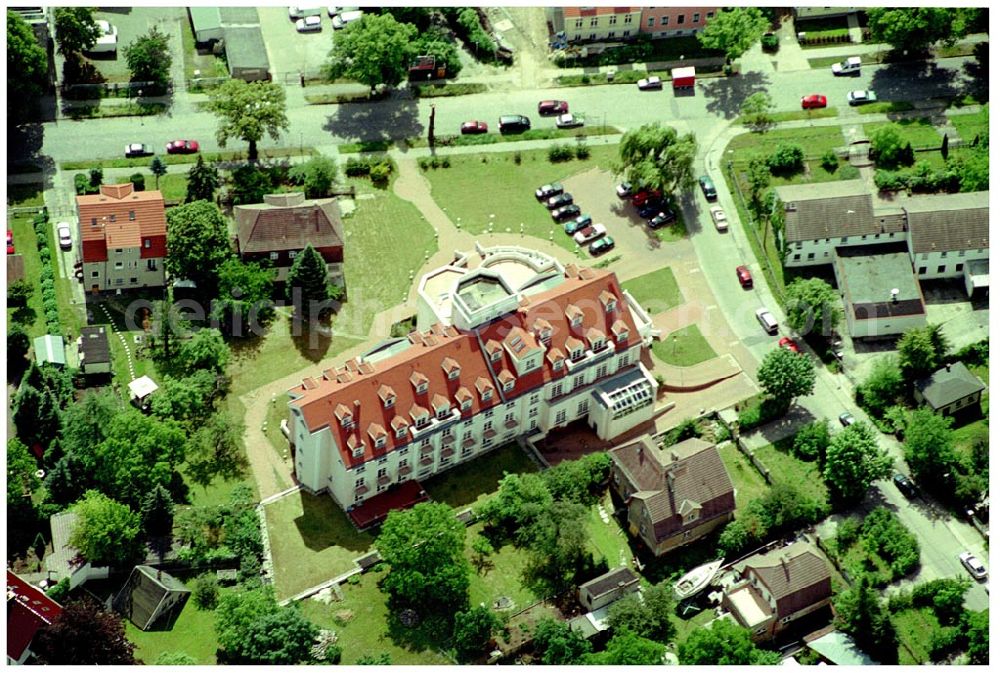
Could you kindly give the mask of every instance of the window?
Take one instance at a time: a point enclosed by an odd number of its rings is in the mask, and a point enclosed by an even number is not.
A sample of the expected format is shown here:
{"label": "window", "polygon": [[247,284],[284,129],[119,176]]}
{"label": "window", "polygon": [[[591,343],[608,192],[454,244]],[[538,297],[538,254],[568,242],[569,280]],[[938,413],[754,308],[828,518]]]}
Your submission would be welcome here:
{"label": "window", "polygon": [[714,12],[710,11],[706,13],[706,21],[713,18],[714,16]]}
{"label": "window", "polygon": [[118,254],[120,254],[124,251],[120,248],[116,248],[118,249],[115,249],[115,253]]}
{"label": "window", "polygon": [[279,253],[274,251],[273,251],[269,253],[269,259],[272,261],[276,261],[279,257]]}
{"label": "window", "polygon": [[393,407],[394,406],[395,398],[394,396],[388,396],[384,401],[384,408],[389,409]]}
{"label": "window", "polygon": [[150,271],[156,271],[157,269],[157,264],[155,259],[148,259],[147,262],[147,270]]}
{"label": "window", "polygon": [[928,253],[923,253],[921,256],[921,260],[927,260],[928,258]]}
{"label": "window", "polygon": [[375,439],[374,444],[376,448],[384,448],[386,441],[385,436],[380,436]]}
{"label": "window", "polygon": [[680,25],[684,24],[685,20],[685,15],[682,14],[677,16],[677,24]]}
{"label": "window", "polygon": [[94,226],[98,225],[97,224],[97,218],[95,217],[93,217],[91,221],[91,225]]}
{"label": "window", "polygon": [[941,257],[942,259],[947,258],[948,254],[948,251],[942,251],[941,253]]}
{"label": "window", "polygon": [[427,390],[427,383],[425,382],[424,382],[417,384],[416,391],[418,394],[422,394],[426,392]]}
{"label": "window", "polygon": [[609,25],[616,25],[617,23],[617,18],[619,18],[615,15],[611,15],[609,18]]}
{"label": "window", "polygon": [[501,351],[498,349],[496,350],[490,354],[490,361],[492,362],[496,362],[500,359],[501,355]]}
{"label": "window", "polygon": [[531,407],[529,411],[529,417],[536,417],[538,414],[538,407]]}
{"label": "window", "polygon": [[366,465],[364,462],[355,468],[355,472],[359,474],[364,472],[366,468]]}
{"label": "window", "polygon": [[136,215],[134,210],[130,210],[129,213],[129,219],[130,221],[134,221],[136,219]]}
{"label": "window", "polygon": [[577,411],[576,414],[578,417],[586,414],[589,408],[589,400],[585,398],[578,403]]}
{"label": "window", "polygon": [[598,366],[596,377],[598,378],[602,378],[607,375],[607,364],[605,363]]}
{"label": "window", "polygon": [[294,251],[289,251],[288,255],[290,260],[294,260],[297,256],[298,252],[293,250]]}
{"label": "window", "polygon": [[110,217],[110,221],[111,223],[115,223],[116,221],[116,214],[111,214]]}
{"label": "window", "polygon": [[430,437],[424,437],[421,441],[421,448],[424,448],[430,445],[431,439]]}
{"label": "window", "polygon": [[627,353],[618,358],[618,369],[622,369],[629,364],[629,357]]}
{"label": "window", "polygon": [[130,279],[130,284],[137,284],[138,280],[137,278],[133,277],[131,278]]}
{"label": "window", "polygon": [[530,404],[535,404],[539,401],[540,397],[540,393],[536,392],[537,393],[533,393],[530,397]]}
{"label": "window", "polygon": [[592,17],[590,23],[590,27],[596,27],[598,24],[598,18],[596,17]]}
{"label": "window", "polygon": [[590,40],[596,40],[596,33],[591,33],[589,37]]}
{"label": "window", "polygon": [[956,273],[960,273],[962,272],[964,268],[964,263],[960,263],[956,265]]}
{"label": "window", "polygon": [[566,421],[566,410],[561,410],[557,412],[555,417],[554,424],[558,426],[564,425]]}
{"label": "window", "polygon": [[945,272],[946,266],[944,265],[939,265],[937,268],[937,273],[940,274]]}
{"label": "window", "polygon": [[582,314],[576,314],[572,320],[572,326],[574,327],[578,327],[582,325],[582,322],[583,318]]}
{"label": "window", "polygon": [[867,235],[862,235],[862,240],[867,240]]}
{"label": "window", "polygon": [[802,254],[794,254],[793,257],[793,261],[800,261],[801,255]]}
{"label": "window", "polygon": [[624,30],[623,33],[623,37],[629,37],[631,33],[631,31],[629,30]]}
{"label": "window", "polygon": [[449,414],[450,408],[446,406],[442,406],[436,410],[436,415],[438,419],[442,419],[446,418]]}
{"label": "window", "polygon": [[624,24],[628,24],[632,23],[633,16],[631,14],[627,14],[624,18]]}
{"label": "window", "polygon": [[467,398],[462,401],[461,406],[462,411],[467,411],[472,408],[471,407],[472,403],[471,399]]}
{"label": "window", "polygon": [[151,248],[151,240],[147,238],[148,239],[144,239],[144,248],[147,249]]}
{"label": "window", "polygon": [[363,495],[359,493],[357,495],[356,493],[354,500],[355,502],[359,502],[363,500]]}
{"label": "window", "polygon": [[661,26],[664,26],[669,25],[669,17],[667,16],[662,16],[661,19]]}
{"label": "window", "polygon": [[802,249],[803,245],[803,243],[802,241],[798,241],[797,243],[796,241],[796,249]]}
{"label": "window", "polygon": [[648,20],[648,27],[654,27],[655,21],[655,17],[649,17]]}
{"label": "window", "polygon": [[813,260],[815,257],[815,253],[811,252],[807,254],[807,259],[809,260]]}
{"label": "window", "polygon": [[926,274],[927,270],[927,266],[922,266],[918,268],[918,275],[922,275]]}
{"label": "window", "polygon": [[842,243],[846,243],[848,242],[848,238],[846,237],[842,237],[840,241]]}
{"label": "window", "polygon": [[115,262],[115,266],[113,267],[117,270],[119,270],[123,269],[123,262]]}
{"label": "window", "polygon": [[578,388],[585,384],[585,377],[582,373],[574,378],[573,387]]}
{"label": "window", "polygon": [[961,250],[959,251],[958,252],[958,257],[964,257],[966,253],[966,251],[965,250]]}
{"label": "window", "polygon": [[407,430],[407,425],[400,425],[396,430],[396,437],[397,439],[405,437]]}
{"label": "window", "polygon": [[377,476],[378,477],[380,478],[386,476],[387,472],[387,468],[383,467],[382,467],[378,469]]}
{"label": "window", "polygon": [[583,24],[583,20],[582,18],[578,18],[575,22],[575,28],[582,28]]}
{"label": "window", "polygon": [[552,389],[552,397],[557,397],[562,395],[562,384],[561,382],[554,385]]}
{"label": "window", "polygon": [[692,22],[695,24],[699,23],[700,19],[700,14],[698,13],[694,13],[692,18]]}
{"label": "window", "polygon": [[512,380],[507,380],[503,385],[503,390],[504,392],[508,392],[512,390],[514,386],[514,381]]}
{"label": "window", "polygon": [[495,409],[491,408],[486,411],[484,415],[485,418],[492,418],[494,414]]}
{"label": "window", "polygon": [[364,445],[359,445],[353,448],[352,453],[353,457],[357,458],[362,456],[364,451]]}
{"label": "window", "polygon": [[482,393],[482,397],[483,401],[487,401],[491,399],[492,397],[492,389],[486,388],[488,389],[484,389]]}

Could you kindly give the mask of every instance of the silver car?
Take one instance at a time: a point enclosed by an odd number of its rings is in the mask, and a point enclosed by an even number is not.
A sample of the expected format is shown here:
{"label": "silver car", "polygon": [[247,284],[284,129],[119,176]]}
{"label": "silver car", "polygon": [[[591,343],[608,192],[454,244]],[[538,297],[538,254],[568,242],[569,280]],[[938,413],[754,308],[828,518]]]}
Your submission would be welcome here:
{"label": "silver car", "polygon": [[877,97],[875,92],[871,90],[855,90],[848,93],[847,98],[849,105],[854,106],[877,102]]}
{"label": "silver car", "polygon": [[986,578],[988,574],[987,570],[983,564],[976,556],[971,553],[966,551],[959,554],[958,558],[969,573],[977,580],[982,580]]}

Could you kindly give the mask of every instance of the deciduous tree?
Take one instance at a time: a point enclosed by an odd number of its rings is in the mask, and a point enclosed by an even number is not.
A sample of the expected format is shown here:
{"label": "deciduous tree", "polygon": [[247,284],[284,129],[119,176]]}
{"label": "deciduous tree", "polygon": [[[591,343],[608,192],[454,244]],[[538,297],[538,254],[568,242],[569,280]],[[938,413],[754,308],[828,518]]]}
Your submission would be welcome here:
{"label": "deciduous tree", "polygon": [[870,154],[877,167],[891,169],[904,162],[906,143],[897,124],[891,123],[875,129],[871,134]]}
{"label": "deciduous tree", "polygon": [[28,446],[40,445],[45,450],[58,435],[60,424],[60,412],[57,404],[48,390],[36,388],[30,382],[27,374],[19,387],[13,402],[13,421],[17,431],[17,436]]}
{"label": "deciduous tree", "polygon": [[219,602],[216,612],[216,629],[219,645],[229,663],[248,664],[293,665],[307,661],[310,656],[310,650],[319,631],[318,627],[305,619],[295,607],[282,607],[278,605],[270,586],[248,591],[226,593]]}
{"label": "deciduous tree", "polygon": [[[195,201],[167,210],[167,245],[169,252],[165,262],[167,272],[175,279],[189,279],[197,285],[199,295],[206,301],[215,296],[217,292],[219,266],[233,255],[226,223],[219,209],[213,204],[206,201]],[[230,80],[227,82],[239,82],[242,80]]]}
{"label": "deciduous tree", "polygon": [[764,196],[771,182],[771,174],[766,155],[756,153],[749,161],[747,165],[746,176],[750,191],[750,204],[755,216],[759,219],[767,216],[764,207],[766,201]]}
{"label": "deciduous tree", "polygon": [[584,663],[586,657],[592,650],[590,642],[582,636],[580,632],[572,629],[568,623],[555,620],[551,618],[544,618],[537,624],[533,633],[533,644],[541,662],[546,665],[574,665]]}
{"label": "deciduous tree", "polygon": [[824,335],[830,335],[843,318],[843,308],[839,295],[827,281],[817,277],[810,278],[797,278],[786,286],[786,315],[789,326],[798,333],[804,335],[818,332]]}
{"label": "deciduous tree", "polygon": [[940,41],[943,45],[951,45],[964,36],[967,28],[966,15],[958,12],[956,8],[948,8],[921,6],[917,7],[872,7],[867,10],[868,22],[872,41],[890,44],[894,49],[922,50]]}
{"label": "deciduous tree", "polygon": [[153,662],[154,665],[165,666],[193,666],[198,664],[198,661],[188,654],[184,652],[161,652]]}
{"label": "deciduous tree", "polygon": [[816,371],[810,359],[784,348],[776,348],[765,355],[758,370],[758,380],[764,392],[769,396],[787,406],[797,397],[811,394],[815,385]]}
{"label": "deciduous tree", "polygon": [[752,640],[750,631],[728,620],[715,620],[709,628],[695,628],[688,637],[678,645],[678,658],[682,665],[775,665],[781,659],[778,653],[757,648]]}
{"label": "deciduous tree", "polygon": [[229,336],[239,337],[259,335],[263,328],[274,316],[274,304],[271,298],[276,272],[270,268],[266,268],[255,262],[244,262],[236,258],[231,258],[221,264],[218,270],[219,282],[219,296],[213,303],[212,317]]}
{"label": "deciduous tree", "polygon": [[140,517],[126,505],[116,501],[97,491],[91,490],[85,494],[83,499],[74,506],[76,517],[76,524],[70,536],[70,544],[79,550],[84,557],[95,566],[109,565],[120,567],[144,558],[144,547],[140,537]]}
{"label": "deciduous tree", "polygon": [[156,86],[164,88],[170,81],[170,70],[172,62],[172,56],[169,46],[169,38],[154,25],[146,34],[137,38],[124,49],[125,59],[131,74],[132,81],[141,82],[153,82]]}
{"label": "deciduous tree", "polygon": [[209,370],[199,370],[186,377],[178,378],[170,376],[164,376],[156,393],[151,400],[150,409],[155,416],[165,420],[173,420],[183,424],[192,430],[200,426],[201,421],[212,413],[214,397],[218,391],[217,384],[218,376]]}
{"label": "deciduous tree", "polygon": [[859,503],[874,481],[888,478],[892,473],[892,459],[884,448],[879,446],[873,428],[867,423],[859,421],[849,426],[834,436],[828,447],[826,463],[824,469],[824,477],[833,497],[846,505]]}
{"label": "deciduous tree", "polygon": [[640,636],[629,630],[618,632],[616,631],[608,643],[604,652],[590,655],[586,662],[595,665],[615,666],[636,665],[654,666],[664,664],[663,658],[666,651],[666,646],[662,644]]}
{"label": "deciduous tree", "polygon": [[542,473],[543,478],[550,492],[555,500],[580,503],[588,506],[596,503],[603,485],[609,476],[611,465],[611,458],[605,453],[601,452],[588,455],[576,460],[564,461]]}
{"label": "deciduous tree", "polygon": [[245,427],[242,421],[230,412],[223,410],[215,413],[195,431],[188,451],[186,473],[197,484],[207,488],[216,477],[227,479],[237,479],[244,475],[249,465],[244,451],[242,438]]}
{"label": "deciduous tree", "polygon": [[915,478],[923,485],[940,491],[943,475],[955,469],[957,460],[954,448],[953,434],[951,429],[952,419],[938,415],[923,406],[911,412],[904,434],[904,456]]}
{"label": "deciduous tree", "polygon": [[507,474],[501,480],[496,494],[477,509],[477,514],[480,519],[484,520],[487,526],[503,531],[507,536],[512,536],[518,531],[526,529],[531,522],[552,505],[553,499],[544,479],[541,475],[534,473],[522,474]]}
{"label": "deciduous tree", "polygon": [[870,374],[858,389],[861,395],[861,399],[867,411],[877,417],[881,417],[888,408],[894,404],[903,391],[903,379],[897,358],[888,354],[877,360]]}
{"label": "deciduous tree", "polygon": [[908,329],[897,342],[900,366],[905,378],[911,381],[926,376],[938,368],[940,362],[929,332],[925,327]]}
{"label": "deciduous tree", "polygon": [[588,508],[578,503],[556,501],[537,516],[526,529],[516,534],[517,544],[529,550],[529,559],[524,571],[525,581],[539,593],[545,595],[562,592],[570,587],[578,574],[590,559],[586,544],[588,537],[585,524]]}
{"label": "deciduous tree", "polygon": [[289,178],[297,184],[303,185],[306,198],[312,199],[330,197],[331,188],[337,177],[337,164],[332,158],[320,155],[312,157],[307,161],[292,167],[289,172]]}
{"label": "deciduous tree", "polygon": [[413,43],[417,36],[417,30],[413,25],[399,22],[389,14],[366,13],[361,19],[350,24],[339,33],[331,51],[328,67],[331,79],[346,77],[365,84],[374,92],[378,85],[394,86],[405,80],[414,50]]}
{"label": "deciduous tree", "polygon": [[470,661],[476,659],[484,653],[495,632],[501,628],[502,623],[497,615],[490,607],[483,605],[472,607],[466,611],[456,613],[454,626],[453,641],[459,657],[464,661]]}
{"label": "deciduous tree", "polygon": [[199,154],[195,164],[187,173],[187,189],[185,201],[189,203],[201,200],[213,202],[215,197],[215,193],[221,183],[218,170],[214,165],[205,163],[203,156]]}
{"label": "deciduous tree", "polygon": [[289,123],[286,113],[285,91],[278,83],[258,81],[248,83],[239,79],[229,79],[210,94],[209,110],[219,118],[219,126],[215,136],[221,147],[225,147],[229,140],[235,138],[248,143],[248,158],[251,163],[256,162],[258,155],[257,144],[266,133],[275,141],[283,131],[288,131]]}
{"label": "deciduous tree", "polygon": [[68,56],[93,48],[101,34],[101,30],[93,16],[94,8],[77,6],[78,7],[57,7],[54,12],[55,39],[61,54]]}
{"label": "deciduous tree", "polygon": [[682,136],[672,127],[654,123],[628,131],[624,136],[619,146],[619,160],[616,166],[616,173],[625,175],[626,180],[639,187],[662,191],[666,195],[690,189],[694,184],[693,166],[697,147],[694,135],[689,133]]}
{"label": "deciduous tree", "polygon": [[7,105],[8,113],[13,119],[20,120],[27,117],[35,100],[44,90],[48,68],[48,62],[45,49],[40,45],[30,25],[18,13],[7,10]]}
{"label": "deciduous tree", "polygon": [[964,621],[964,631],[968,639],[967,651],[969,658],[969,663],[976,665],[988,664],[989,658],[989,613],[988,609],[978,612],[967,611]]}
{"label": "deciduous tree", "polygon": [[757,92],[748,96],[740,106],[740,113],[743,118],[743,123],[754,131],[759,132],[765,131],[774,124],[773,114],[775,106],[771,97],[767,92]]}
{"label": "deciduous tree", "polygon": [[704,47],[725,52],[728,62],[739,57],[761,38],[769,26],[769,21],[757,7],[744,7],[718,11],[714,18],[708,20],[703,30],[697,34],[698,40]]}
{"label": "deciduous tree", "polygon": [[134,645],[126,638],[123,619],[112,611],[106,611],[96,602],[87,599],[66,604],[60,614],[49,624],[42,626],[31,643],[31,648],[41,664],[74,666],[87,665],[130,665],[143,664],[134,657]]}
{"label": "deciduous tree", "polygon": [[645,591],[641,599],[635,594],[631,594],[613,603],[609,609],[607,620],[609,625],[616,635],[627,630],[641,637],[661,643],[671,643],[677,633],[672,618],[676,603],[673,597],[672,588],[662,581]]}
{"label": "deciduous tree", "polygon": [[880,601],[878,593],[871,587],[870,579],[867,574],[862,573],[854,587],[841,592],[834,597],[836,612],[835,624],[838,628],[852,637],[859,648],[881,663],[888,665],[897,663],[897,637],[886,606]]}
{"label": "deciduous tree", "polygon": [[811,461],[816,460],[822,465],[825,460],[826,453],[830,438],[830,426],[827,420],[819,420],[802,427],[795,435],[793,446],[793,454],[803,460]]}
{"label": "deciduous tree", "polygon": [[212,372],[216,374],[223,374],[230,360],[231,354],[221,334],[217,329],[206,328],[196,331],[192,337],[181,345],[178,355],[179,364],[185,373],[190,374],[203,370]]}

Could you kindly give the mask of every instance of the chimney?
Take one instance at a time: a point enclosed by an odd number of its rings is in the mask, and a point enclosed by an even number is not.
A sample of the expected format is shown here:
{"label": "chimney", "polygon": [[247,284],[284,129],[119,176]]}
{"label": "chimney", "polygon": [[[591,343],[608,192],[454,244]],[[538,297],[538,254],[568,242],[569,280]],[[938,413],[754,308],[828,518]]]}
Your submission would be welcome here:
{"label": "chimney", "polygon": [[669,470],[666,475],[667,481],[667,487],[668,491],[673,492],[674,478],[674,470]]}
{"label": "chimney", "polygon": [[894,303],[898,303],[898,295],[900,291],[898,288],[893,288],[890,292],[891,301]]}
{"label": "chimney", "polygon": [[951,363],[947,363],[945,367],[946,371],[949,372],[951,371]]}

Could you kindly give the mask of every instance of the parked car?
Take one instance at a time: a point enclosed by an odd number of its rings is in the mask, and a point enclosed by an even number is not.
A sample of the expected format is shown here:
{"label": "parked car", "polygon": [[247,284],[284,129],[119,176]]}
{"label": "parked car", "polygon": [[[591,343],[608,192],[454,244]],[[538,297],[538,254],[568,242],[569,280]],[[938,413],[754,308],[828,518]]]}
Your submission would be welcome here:
{"label": "parked car", "polygon": [[186,154],[197,153],[199,150],[199,142],[192,140],[177,140],[166,143],[166,152],[169,154]]}
{"label": "parked car", "polygon": [[676,221],[677,217],[675,212],[671,209],[667,208],[659,212],[648,221],[648,226],[652,229],[656,229]]}
{"label": "parked car", "polygon": [[310,32],[318,32],[322,30],[322,23],[320,15],[310,15],[296,20],[295,25],[297,31],[301,33]]}
{"label": "parked car", "polygon": [[908,499],[913,499],[917,494],[914,484],[904,475],[900,473],[896,473],[893,477],[892,481],[900,492]]}
{"label": "parked car", "polygon": [[538,113],[543,116],[558,115],[567,113],[569,109],[567,101],[557,100],[543,100],[538,103]]}
{"label": "parked car", "polygon": [[572,194],[564,192],[551,197],[546,201],[546,205],[550,210],[572,204],[573,202],[573,198]]}
{"label": "parked car", "polygon": [[482,134],[488,132],[488,126],[486,122],[475,120],[463,122],[460,130],[462,134]]}
{"label": "parked car", "polygon": [[648,220],[655,216],[667,208],[666,204],[660,199],[651,199],[636,210],[641,218]]}
{"label": "parked car", "polygon": [[621,198],[629,197],[632,193],[632,184],[626,181],[619,184],[616,188],[616,194]]}
{"label": "parked car", "polygon": [[662,82],[660,78],[656,76],[651,76],[651,77],[641,79],[636,83],[640,91],[662,89]]}
{"label": "parked car", "polygon": [[849,57],[841,62],[832,64],[831,69],[834,76],[860,74],[862,65],[860,57]]}
{"label": "parked car", "polygon": [[802,109],[814,109],[825,108],[827,105],[827,100],[826,96],[818,94],[813,94],[802,97],[801,104]]}
{"label": "parked car", "polygon": [[520,133],[529,130],[531,126],[529,119],[522,115],[504,115],[498,118],[498,127],[501,133]]}
{"label": "parked car", "polygon": [[736,272],[739,283],[744,288],[753,288],[753,279],[750,270],[744,265],[736,266]]}
{"label": "parked car", "polygon": [[845,427],[855,424],[855,419],[850,412],[843,412],[838,418],[839,422]]}
{"label": "parked car", "polygon": [[778,323],[771,312],[765,308],[760,308],[755,313],[757,320],[768,334],[776,335],[778,331]]}
{"label": "parked car", "polygon": [[615,243],[612,237],[608,236],[604,236],[590,244],[589,249],[590,254],[596,256],[604,253],[610,250],[614,247]]}
{"label": "parked car", "polygon": [[581,230],[574,235],[574,239],[577,244],[583,245],[606,235],[607,234],[606,227],[602,224],[598,223]]}
{"label": "parked car", "polygon": [[631,201],[633,206],[640,207],[646,204],[646,202],[652,199],[658,200],[662,198],[662,193],[657,190],[647,190],[643,189],[633,195]]}
{"label": "parked car", "polygon": [[717,197],[716,189],[711,179],[707,175],[703,175],[698,178],[699,184],[707,200],[714,201]]}
{"label": "parked car", "polygon": [[535,190],[535,197],[540,200],[549,198],[558,194],[563,193],[563,187],[560,183],[557,182],[544,185]]}
{"label": "parked car", "polygon": [[854,106],[877,102],[877,97],[875,92],[871,90],[855,90],[848,93],[847,98],[849,105]]}
{"label": "parked car", "polygon": [[144,157],[153,155],[153,151],[151,146],[147,144],[133,143],[125,146],[125,158],[131,158]]}
{"label": "parked car", "polygon": [[328,6],[328,14],[330,18],[342,13],[353,11],[358,11],[362,8],[358,7],[346,7]]}
{"label": "parked car", "polygon": [[574,204],[564,206],[551,211],[551,215],[554,221],[559,222],[564,221],[570,218],[574,218],[580,215],[581,211],[579,206]]}
{"label": "parked car", "polygon": [[711,206],[710,211],[716,230],[725,233],[728,229],[728,224],[727,217],[723,209],[718,206]]}
{"label": "parked car", "polygon": [[977,580],[982,580],[986,578],[988,574],[987,570],[981,561],[974,555],[967,550],[959,554],[958,558],[969,573]]}
{"label": "parked car", "polygon": [[70,249],[72,246],[72,237],[70,225],[66,222],[61,222],[57,224],[57,235],[60,247],[66,250]]}
{"label": "parked car", "polygon": [[311,16],[320,16],[322,12],[322,6],[289,6],[288,10],[289,18],[292,19],[299,19]]}
{"label": "parked car", "polygon": [[557,128],[573,128],[582,127],[584,124],[583,118],[577,117],[570,113],[566,113],[559,116],[556,121]]}
{"label": "parked car", "polygon": [[592,217],[588,214],[584,214],[564,224],[564,230],[566,234],[571,235],[592,224]]}
{"label": "parked car", "polygon": [[786,349],[794,353],[801,353],[800,349],[796,342],[792,339],[788,337],[782,337],[779,341],[778,346],[782,348]]}
{"label": "parked car", "polygon": [[15,247],[13,239],[13,234],[12,230],[8,228],[7,231],[7,254],[15,254]]}
{"label": "parked car", "polygon": [[358,20],[363,16],[364,12],[360,10],[355,10],[353,11],[345,11],[332,17],[332,25],[334,29],[341,29],[350,23]]}

